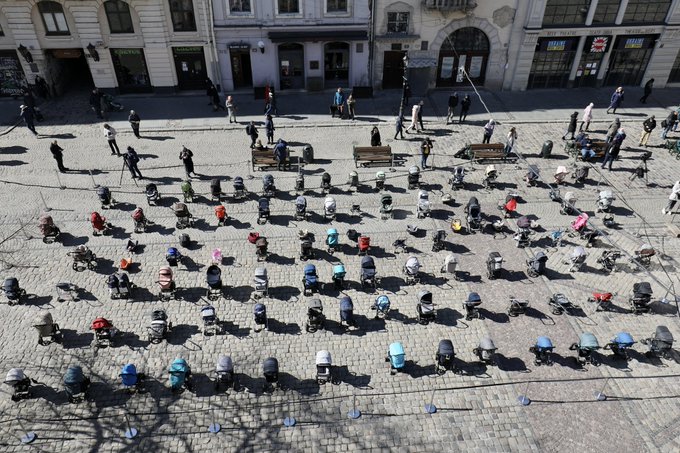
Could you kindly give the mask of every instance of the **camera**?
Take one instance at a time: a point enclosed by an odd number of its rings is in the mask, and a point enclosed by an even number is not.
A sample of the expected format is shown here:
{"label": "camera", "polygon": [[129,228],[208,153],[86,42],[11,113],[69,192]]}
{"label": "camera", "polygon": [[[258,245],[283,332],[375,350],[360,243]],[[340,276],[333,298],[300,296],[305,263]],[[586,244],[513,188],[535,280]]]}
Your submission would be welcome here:
{"label": "camera", "polygon": [[640,158],[642,161],[643,162],[647,162],[651,157],[653,152],[647,151],[640,156]]}

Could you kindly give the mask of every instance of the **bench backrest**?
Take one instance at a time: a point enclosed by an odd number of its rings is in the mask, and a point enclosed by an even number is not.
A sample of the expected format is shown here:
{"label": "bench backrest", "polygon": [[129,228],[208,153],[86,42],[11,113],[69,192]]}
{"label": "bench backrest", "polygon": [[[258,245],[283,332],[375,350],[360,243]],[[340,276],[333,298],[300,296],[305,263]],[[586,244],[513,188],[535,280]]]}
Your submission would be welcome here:
{"label": "bench backrest", "polygon": [[506,146],[500,143],[494,143],[492,144],[470,144],[469,146],[469,150],[471,151],[492,150],[503,150]]}
{"label": "bench backrest", "polygon": [[388,144],[387,146],[374,146],[376,147],[368,146],[354,146],[354,154],[391,154],[391,148]]}

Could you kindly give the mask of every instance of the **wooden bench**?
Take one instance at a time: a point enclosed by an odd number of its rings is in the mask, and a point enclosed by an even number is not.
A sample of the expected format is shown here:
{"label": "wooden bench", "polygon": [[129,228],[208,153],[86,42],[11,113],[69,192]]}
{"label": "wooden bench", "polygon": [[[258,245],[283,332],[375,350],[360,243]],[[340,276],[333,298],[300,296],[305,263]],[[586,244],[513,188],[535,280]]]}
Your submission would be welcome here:
{"label": "wooden bench", "polygon": [[353,156],[355,163],[355,167],[359,167],[359,162],[363,162],[361,166],[365,166],[371,163],[389,163],[391,166],[393,162],[393,157],[390,145],[386,146],[353,146]]}
{"label": "wooden bench", "polygon": [[[251,149],[251,159],[253,172],[257,167],[261,170],[265,168],[278,166],[278,162],[275,158],[273,149],[261,150]],[[284,168],[290,169],[290,150],[288,158],[284,164]]]}
{"label": "wooden bench", "polygon": [[490,144],[470,144],[467,148],[467,152],[470,159],[478,161],[496,159],[506,160],[509,157],[504,154],[505,145],[498,143],[494,143]]}
{"label": "wooden bench", "polygon": [[[591,159],[598,159],[604,157],[608,145],[605,141],[599,140],[591,140],[591,149],[595,152],[595,156]],[[575,151],[573,151],[575,160],[582,161],[583,157],[581,153],[582,148],[580,145],[576,145]]]}

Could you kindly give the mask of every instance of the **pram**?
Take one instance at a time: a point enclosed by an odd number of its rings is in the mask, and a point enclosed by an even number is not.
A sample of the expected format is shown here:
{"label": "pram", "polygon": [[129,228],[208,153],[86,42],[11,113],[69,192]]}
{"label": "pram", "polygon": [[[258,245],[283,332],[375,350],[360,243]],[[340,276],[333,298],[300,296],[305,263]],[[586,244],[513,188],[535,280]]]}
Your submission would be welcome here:
{"label": "pram", "polygon": [[104,235],[108,235],[112,228],[112,224],[108,222],[105,217],[101,216],[98,212],[95,211],[91,213],[90,220],[93,230],[93,236]]}
{"label": "pram", "polygon": [[228,218],[227,211],[225,206],[221,204],[219,204],[214,208],[214,212],[217,219],[217,226],[225,226],[227,223]]}
{"label": "pram", "polygon": [[206,297],[211,301],[215,301],[220,299],[223,294],[222,289],[221,270],[218,265],[213,264],[208,267],[206,271],[206,278],[207,288]]}
{"label": "pram", "polygon": [[568,234],[573,237],[577,235],[582,239],[586,241],[586,247],[591,247],[598,235],[598,232],[589,228],[587,224],[589,217],[585,212],[583,212],[577,216],[577,218],[570,223],[571,232]]}
{"label": "pram", "polygon": [[569,172],[565,166],[558,166],[554,173],[554,181],[556,185],[558,185],[564,183],[566,178],[569,174]]}
{"label": "pram", "polygon": [[146,376],[142,373],[138,373],[135,365],[131,363],[124,365],[119,376],[120,376],[123,389],[131,393],[134,392],[141,392],[143,388],[143,382]]}
{"label": "pram", "polygon": [[352,299],[348,296],[344,296],[340,301],[340,315],[341,325],[344,325],[348,328],[357,328],[358,325],[354,317],[354,309]]}
{"label": "pram", "polygon": [[268,297],[269,293],[268,278],[267,269],[263,267],[259,267],[255,269],[253,280],[254,287],[253,298],[258,299],[264,297]]}
{"label": "pram", "polygon": [[233,179],[233,191],[234,189],[233,198],[235,201],[244,200],[247,196],[247,192],[245,187],[243,177],[238,176]]}
{"label": "pram", "polygon": [[426,325],[436,320],[436,314],[435,305],[433,302],[433,294],[429,291],[425,290],[421,290],[418,294],[418,300],[416,308],[417,310],[417,317],[419,324]]}
{"label": "pram", "polygon": [[316,353],[315,359],[316,371],[316,375],[317,383],[321,385],[325,384],[332,381],[332,358],[330,352],[325,350],[321,350]]}
{"label": "pram", "polygon": [[517,201],[519,197],[519,194],[511,191],[506,196],[504,201],[499,202],[498,209],[503,212],[503,217],[507,218],[511,217],[514,212],[516,212],[517,205]]}
{"label": "pram", "polygon": [[527,272],[530,277],[537,277],[544,274],[548,257],[544,252],[537,252],[532,259],[527,261]]}
{"label": "pram", "polygon": [[184,203],[193,203],[195,194],[191,183],[188,179],[181,184],[181,191],[182,189]]}
{"label": "pram", "polygon": [[398,342],[394,342],[389,345],[388,354],[386,361],[390,363],[390,374],[393,375],[404,370],[405,364],[405,354],[404,349],[402,344]]}
{"label": "pram", "polygon": [[388,317],[391,303],[387,295],[379,295],[375,300],[373,304],[370,308],[376,311],[376,315],[375,315],[374,319],[385,319]]}
{"label": "pram", "polygon": [[375,186],[376,190],[380,191],[384,190],[385,185],[386,175],[384,171],[377,171],[375,177]]}
{"label": "pram", "polygon": [[113,198],[109,188],[105,186],[101,186],[96,189],[97,196],[101,204],[101,209],[107,209],[115,207],[115,201]]}
{"label": "pram", "polygon": [[304,275],[302,280],[303,284],[303,292],[305,296],[309,296],[316,292],[319,293],[319,283],[316,268],[313,264],[305,264],[303,271]]}
{"label": "pram", "polygon": [[266,238],[261,236],[256,239],[255,243],[256,249],[256,254],[258,262],[266,261],[269,255],[268,250],[268,242]]}
{"label": "pram", "polygon": [[321,184],[322,194],[324,195],[328,194],[331,190],[331,176],[328,172],[324,172],[321,177]]}
{"label": "pram", "polygon": [[308,235],[300,239],[300,260],[305,261],[314,257],[314,252],[312,238]]}
{"label": "pram", "polygon": [[162,266],[159,270],[157,283],[159,287],[159,296],[160,300],[165,301],[169,301],[170,299],[175,297],[176,286],[173,278],[173,274],[172,269],[168,266]]}
{"label": "pram", "polygon": [[90,384],[90,379],[84,376],[82,368],[77,365],[71,365],[67,370],[63,379],[66,394],[70,403],[77,403],[81,402],[88,397],[88,391]]}
{"label": "pram", "polygon": [[577,211],[575,207],[577,200],[577,198],[573,191],[568,191],[562,198],[560,207],[559,212],[564,215],[574,215]]}
{"label": "pram", "polygon": [[349,173],[348,180],[348,184],[350,188],[350,190],[358,190],[359,183],[359,179],[358,174],[356,171],[352,171]]}
{"label": "pram", "polygon": [[612,272],[616,270],[616,260],[621,257],[621,253],[615,250],[604,250],[601,256],[597,259],[597,263],[600,264],[602,271],[608,273]]}
{"label": "pram", "polygon": [[134,223],[134,233],[142,233],[146,232],[146,229],[149,222],[145,216],[143,209],[141,207],[137,207],[131,215]]}
{"label": "pram", "polygon": [[391,194],[382,194],[380,200],[381,205],[380,210],[381,219],[384,220],[389,219],[393,217],[393,202]]}
{"label": "pram", "polygon": [[478,359],[483,363],[490,365],[495,365],[495,356],[497,349],[493,341],[490,337],[483,337],[480,342],[477,348],[473,349],[473,354],[477,355]]}
{"label": "pram", "polygon": [[307,322],[305,326],[306,331],[312,333],[324,328],[325,322],[325,316],[323,313],[323,308],[321,300],[317,298],[313,298],[308,301],[307,308]]}
{"label": "pram", "polygon": [[110,275],[107,279],[107,284],[109,291],[110,297],[113,299],[127,299],[130,297],[132,290],[132,285],[126,272],[119,272]]}
{"label": "pram", "polygon": [[176,267],[180,263],[184,262],[184,257],[176,247],[169,247],[166,252],[166,261],[170,267]]}
{"label": "pram", "polygon": [[172,209],[176,217],[176,228],[180,229],[184,229],[189,227],[193,227],[194,222],[193,217],[190,213],[185,203],[177,202],[172,205]]}
{"label": "pram", "polygon": [[651,265],[651,259],[656,253],[654,248],[649,244],[642,244],[634,253],[633,261],[637,263],[641,266],[647,268]]}
{"label": "pram", "polygon": [[641,340],[641,343],[647,345],[649,349],[646,353],[647,357],[657,357],[669,359],[671,355],[674,339],[672,334],[666,326],[657,326],[654,335],[649,338]]}
{"label": "pram", "polygon": [[86,269],[93,270],[97,267],[96,256],[86,245],[80,245],[75,247],[72,251],[66,254],[73,259],[72,268],[78,272],[83,271]]}
{"label": "pram", "polygon": [[215,201],[220,202],[222,193],[220,180],[215,178],[211,180],[210,187],[212,200]]}
{"label": "pram", "polygon": [[181,358],[176,358],[171,364],[168,369],[169,375],[169,382],[171,390],[174,393],[180,392],[185,388],[190,391],[192,391],[192,376],[191,369],[185,359]]}
{"label": "pram", "polygon": [[148,341],[155,344],[159,343],[166,338],[172,327],[172,323],[167,321],[168,317],[164,309],[154,309],[151,314],[151,322],[147,329],[148,333]]}
{"label": "pram", "polygon": [[487,189],[493,188],[493,186],[498,176],[498,172],[495,165],[491,164],[486,167],[485,171],[485,175],[482,182],[483,187]]}
{"label": "pram", "polygon": [[435,357],[435,368],[438,375],[443,375],[447,371],[455,371],[455,353],[453,344],[451,340],[446,339],[439,341],[438,348]]}
{"label": "pram", "polygon": [[255,326],[255,332],[260,332],[263,328],[268,331],[268,321],[266,309],[265,305],[261,303],[256,303],[253,310]]}
{"label": "pram", "polygon": [[615,358],[624,360],[628,360],[629,352],[635,342],[632,337],[628,332],[619,332],[612,341],[604,346],[604,350],[605,349],[611,350]]}
{"label": "pram", "polygon": [[585,263],[587,256],[585,249],[581,246],[575,246],[570,256],[570,264],[569,272],[579,272]]}
{"label": "pram", "polygon": [[417,209],[417,218],[422,218],[431,216],[431,206],[429,200],[429,196],[428,192],[423,190],[419,190],[418,194]]}
{"label": "pram", "polygon": [[609,190],[605,190],[599,192],[597,203],[597,212],[609,212],[614,198],[613,192]]}
{"label": "pram", "polygon": [[407,285],[414,285],[420,282],[419,276],[421,265],[419,261],[415,256],[410,256],[407,260],[403,268],[403,270],[405,277],[405,281]]}
{"label": "pram", "polygon": [[458,190],[464,188],[464,183],[465,171],[462,166],[455,166],[451,179],[449,181],[452,190]]}
{"label": "pram", "polygon": [[279,387],[279,364],[277,359],[273,357],[269,357],[263,361],[263,375],[265,379],[265,383],[264,390],[274,390]]}
{"label": "pram", "polygon": [[499,252],[490,252],[486,260],[487,274],[488,279],[495,279],[499,277],[502,271],[503,259]]}
{"label": "pram", "polygon": [[262,178],[263,188],[263,196],[269,198],[274,197],[276,193],[276,189],[273,175],[269,174],[265,174]]}
{"label": "pram", "polygon": [[12,388],[11,400],[16,402],[22,399],[26,399],[31,397],[31,379],[27,376],[21,368],[11,368],[7,374],[4,383]]}
{"label": "pram", "polygon": [[409,190],[413,190],[420,187],[420,171],[419,167],[415,166],[411,166],[408,171],[407,181]]}
{"label": "pram", "polygon": [[469,233],[481,230],[481,208],[478,199],[475,197],[471,197],[468,202],[466,206],[464,211],[466,215],[467,228]]}
{"label": "pram", "polygon": [[8,301],[8,305],[13,305],[20,304],[22,298],[26,295],[26,291],[19,286],[19,282],[17,278],[13,277],[9,277],[4,280],[2,290],[4,294]]}
{"label": "pram", "polygon": [[513,238],[517,243],[517,248],[529,247],[531,243],[530,239],[531,233],[531,221],[528,216],[523,216],[518,219],[516,223],[517,227],[517,231]]}
{"label": "pram", "polygon": [[370,249],[370,237],[362,235],[358,237],[358,243],[359,255],[367,255]]}
{"label": "pram", "polygon": [[145,188],[145,195],[149,206],[157,205],[161,198],[160,194],[157,187],[155,183],[148,183]]}
{"label": "pram", "polygon": [[633,285],[633,294],[629,300],[631,308],[634,314],[639,314],[649,312],[651,308],[651,299],[653,292],[649,282],[638,282]]}
{"label": "pram", "polygon": [[71,301],[75,301],[79,300],[79,292],[77,286],[69,282],[65,281],[61,281],[56,284],[57,302]]}
{"label": "pram", "polygon": [[361,287],[365,288],[369,287],[374,290],[377,288],[378,282],[377,272],[373,258],[369,256],[364,256],[361,261],[360,280]]}
{"label": "pram", "polygon": [[39,219],[39,229],[43,237],[43,242],[47,244],[55,242],[59,235],[61,231],[54,224],[52,217],[44,213]]}
{"label": "pram", "polygon": [[298,221],[306,220],[307,214],[307,199],[303,196],[298,196],[295,201],[295,219]]}
{"label": "pram", "polygon": [[345,266],[341,263],[334,265],[332,269],[332,280],[334,284],[334,288],[339,290],[344,288],[344,280],[346,275],[346,271]]}
{"label": "pram", "polygon": [[538,166],[534,165],[529,165],[528,170],[526,174],[524,179],[528,186],[532,187],[536,186],[540,178],[540,170]]}
{"label": "pram", "polygon": [[218,393],[222,388],[227,389],[235,387],[235,376],[233,360],[230,356],[220,355],[217,361],[215,371],[214,389]]}
{"label": "pram", "polygon": [[588,176],[589,172],[589,168],[585,166],[577,166],[574,170],[572,176],[577,184],[584,184]]}
{"label": "pram", "polygon": [[537,340],[535,345],[528,350],[535,355],[534,364],[537,366],[546,365],[551,366],[553,363],[551,355],[554,348],[552,341],[548,337],[544,336],[539,336]]}
{"label": "pram", "polygon": [[329,196],[324,199],[324,220],[334,220],[336,215],[336,208],[337,208],[335,199]]}
{"label": "pram", "polygon": [[269,198],[263,197],[258,200],[258,216],[257,223],[261,225],[265,224],[269,221],[270,217],[270,203]]}
{"label": "pram", "polygon": [[529,307],[529,301],[525,299],[519,299],[513,296],[510,296],[510,303],[508,311],[508,316],[515,317],[526,313],[526,311]]}
{"label": "pram", "polygon": [[566,312],[570,313],[577,308],[567,297],[567,296],[562,293],[555,293],[549,298],[548,303],[552,308],[552,313],[556,315],[560,315]]}
{"label": "pram", "polygon": [[579,342],[571,345],[569,349],[573,351],[577,351],[577,355],[575,358],[578,365],[584,366],[588,363],[595,366],[599,364],[595,353],[600,347],[597,338],[592,333],[584,332],[579,337]]}
{"label": "pram", "polygon": [[103,348],[113,346],[113,339],[117,331],[111,322],[105,318],[101,317],[97,317],[91,324],[91,328],[94,332],[95,337],[93,341],[93,348]]}
{"label": "pram", "polygon": [[439,228],[434,232],[432,234],[432,252],[438,252],[446,248],[446,244],[445,240],[446,236],[446,233],[444,229]]}
{"label": "pram", "polygon": [[339,238],[339,234],[336,228],[327,229],[326,244],[328,247],[327,251],[331,255],[340,249]]}
{"label": "pram", "polygon": [[612,297],[613,299],[613,294],[609,292],[602,292],[604,293],[597,292],[593,292],[591,297],[587,298],[588,302],[593,302],[597,304],[595,311],[609,310],[613,306]]}
{"label": "pram", "polygon": [[202,307],[200,312],[203,323],[203,336],[212,335],[216,335],[220,333],[220,321],[213,306],[209,305]]}
{"label": "pram", "polygon": [[448,254],[445,259],[444,264],[441,269],[442,273],[452,276],[454,280],[459,281],[460,279],[458,275],[458,266],[459,262],[456,256],[452,254]]}
{"label": "pram", "polygon": [[463,308],[465,312],[465,319],[469,321],[475,318],[482,319],[482,317],[478,307],[480,306],[482,302],[481,298],[478,293],[474,292],[469,292],[467,299],[463,303]]}

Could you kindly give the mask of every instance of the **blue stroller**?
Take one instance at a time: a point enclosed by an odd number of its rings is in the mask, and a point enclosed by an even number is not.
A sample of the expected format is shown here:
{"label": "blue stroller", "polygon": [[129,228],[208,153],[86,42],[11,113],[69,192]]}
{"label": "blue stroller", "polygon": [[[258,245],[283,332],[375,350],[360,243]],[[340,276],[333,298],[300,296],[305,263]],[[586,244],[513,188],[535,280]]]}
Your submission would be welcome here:
{"label": "blue stroller", "polygon": [[273,357],[269,357],[263,361],[263,373],[265,380],[264,390],[273,390],[279,387],[279,364],[277,359]]}
{"label": "blue stroller", "polygon": [[77,365],[68,368],[63,379],[64,386],[70,403],[77,403],[81,402],[88,397],[88,391],[90,383],[90,379],[84,376],[82,368]]}
{"label": "blue stroller", "polygon": [[404,349],[402,344],[398,342],[394,342],[389,345],[388,355],[385,360],[390,363],[390,374],[393,375],[404,370],[405,364],[405,354]]}
{"label": "blue stroller", "polygon": [[326,244],[328,247],[328,253],[332,255],[334,252],[338,251],[340,247],[339,240],[339,234],[336,228],[332,228],[327,230]]}
{"label": "blue stroller", "polygon": [[316,292],[318,293],[319,289],[318,275],[317,274],[316,267],[312,264],[305,265],[303,270],[304,274],[303,283],[303,289],[304,295],[309,296]]}
{"label": "blue stroller", "polygon": [[604,349],[610,349],[612,352],[615,358],[626,360],[628,360],[629,356],[629,351],[632,347],[635,342],[630,334],[626,332],[619,332],[612,341],[604,346]]}
{"label": "blue stroller", "polygon": [[220,391],[223,387],[227,389],[235,386],[235,380],[234,365],[231,357],[224,355],[219,356],[216,366],[214,386],[215,391]]}
{"label": "blue stroller", "polygon": [[388,296],[384,295],[379,295],[376,299],[373,305],[371,306],[371,310],[375,310],[376,312],[374,319],[386,319],[388,316],[391,304]]}
{"label": "blue stroller", "polygon": [[475,318],[482,319],[481,313],[480,313],[478,308],[482,302],[481,298],[477,292],[471,292],[463,303],[463,307],[465,311],[465,319],[469,321]]}
{"label": "blue stroller", "polygon": [[334,285],[335,289],[342,289],[344,286],[344,279],[346,275],[346,271],[345,266],[341,263],[340,263],[333,266],[332,273],[332,278]]}
{"label": "blue stroller", "polygon": [[352,299],[348,296],[344,296],[340,302],[340,313],[341,325],[346,325],[347,328],[357,328],[357,323],[354,317],[353,306]]}
{"label": "blue stroller", "polygon": [[440,340],[435,357],[435,367],[437,374],[442,375],[448,370],[455,371],[455,353],[453,344],[451,340],[446,339],[444,340]]}
{"label": "blue stroller", "polygon": [[168,247],[166,254],[166,260],[169,266],[175,267],[178,266],[178,263],[182,263],[183,259],[182,255],[177,248],[173,247]]}
{"label": "blue stroller", "polygon": [[184,388],[190,391],[192,390],[191,375],[191,370],[185,359],[181,358],[176,358],[172,363],[168,369],[170,376],[169,380],[171,389],[174,392],[180,392]]}
{"label": "blue stroller", "polygon": [[142,388],[142,382],[144,378],[143,374],[137,372],[137,370],[134,364],[127,364],[124,365],[120,374],[121,380],[124,390],[125,390],[131,393],[136,392],[141,392]]}
{"label": "blue stroller", "polygon": [[274,181],[274,177],[270,174],[265,174],[262,179],[263,185],[263,196],[269,198],[274,197],[276,193],[276,189]]}
{"label": "blue stroller", "polygon": [[579,365],[584,366],[589,363],[595,366],[599,365],[595,353],[600,347],[597,338],[592,333],[584,332],[579,336],[579,342],[571,345],[569,349],[577,352],[576,360]]}
{"label": "blue stroller", "polygon": [[265,305],[261,303],[257,303],[254,308],[254,319],[256,327],[254,328],[255,332],[260,332],[263,328],[268,331],[268,320]]}
{"label": "blue stroller", "polygon": [[536,344],[528,350],[535,355],[534,362],[536,366],[545,365],[551,366],[553,364],[551,354],[554,348],[553,344],[549,338],[545,336],[540,336],[537,340]]}
{"label": "blue stroller", "polygon": [[257,224],[265,224],[269,221],[270,215],[270,202],[268,198],[263,197],[258,200],[258,215]]}
{"label": "blue stroller", "polygon": [[371,287],[374,291],[377,286],[377,273],[374,261],[372,257],[368,256],[364,256],[361,261],[360,281],[362,288]]}

